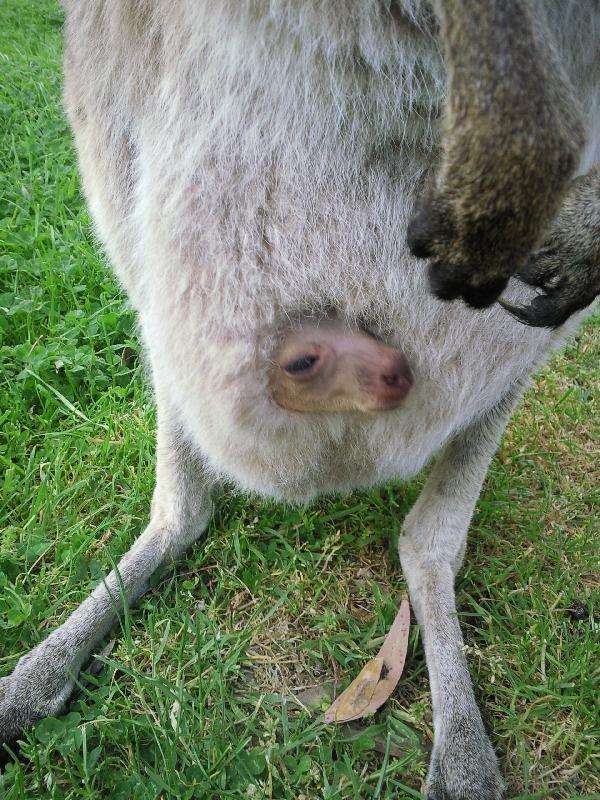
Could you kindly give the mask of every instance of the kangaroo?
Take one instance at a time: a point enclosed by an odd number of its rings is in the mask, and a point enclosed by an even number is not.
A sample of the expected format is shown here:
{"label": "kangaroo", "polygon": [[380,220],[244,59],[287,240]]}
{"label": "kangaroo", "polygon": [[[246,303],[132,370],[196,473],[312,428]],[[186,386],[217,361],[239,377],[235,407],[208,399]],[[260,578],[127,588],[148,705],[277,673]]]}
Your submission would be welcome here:
{"label": "kangaroo", "polygon": [[85,190],[98,233],[138,315],[158,410],[157,479],[148,526],[117,566],[83,603],[0,682],[0,741],[12,741],[35,720],[64,710],[81,667],[115,621],[118,608],[139,598],[157,567],[182,554],[205,530],[220,481],[292,503],[414,475],[436,457],[425,487],[403,524],[398,551],[423,639],[431,686],[435,733],[425,792],[429,800],[498,800],[504,790],[498,764],[476,703],[455,608],[454,579],[463,559],[467,530],[487,469],[505,426],[530,377],[575,328],[582,315],[570,315],[593,300],[598,270],[598,173],[591,170],[600,149],[600,66],[596,54],[600,12],[595,2],[507,0],[440,0],[434,8],[423,0],[233,0],[186,2],[159,0],[65,0],[65,95]]}

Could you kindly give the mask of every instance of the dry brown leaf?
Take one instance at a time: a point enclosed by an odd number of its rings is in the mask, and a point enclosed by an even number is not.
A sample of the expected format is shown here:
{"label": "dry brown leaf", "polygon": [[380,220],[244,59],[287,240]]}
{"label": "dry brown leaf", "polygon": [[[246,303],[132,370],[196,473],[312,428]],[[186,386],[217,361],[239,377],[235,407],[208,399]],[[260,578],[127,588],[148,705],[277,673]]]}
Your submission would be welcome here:
{"label": "dry brown leaf", "polygon": [[376,711],[390,696],[394,690],[402,673],[407,652],[410,623],[410,610],[408,598],[405,594],[401,602],[400,608],[380,650],[376,657],[366,664],[357,677],[334,702],[324,715],[325,723],[337,722],[346,722],[363,717]]}
{"label": "dry brown leaf", "polygon": [[336,700],[327,711],[324,718],[326,722],[343,722],[360,717],[368,707],[379,681],[384,664],[384,658],[376,657],[365,665],[357,677]]}

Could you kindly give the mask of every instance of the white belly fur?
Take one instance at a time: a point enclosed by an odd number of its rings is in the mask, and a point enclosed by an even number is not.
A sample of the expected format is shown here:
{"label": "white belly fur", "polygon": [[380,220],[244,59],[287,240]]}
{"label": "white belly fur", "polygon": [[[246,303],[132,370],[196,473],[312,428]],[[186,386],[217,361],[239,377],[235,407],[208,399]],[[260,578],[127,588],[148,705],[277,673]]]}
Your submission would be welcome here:
{"label": "white belly fur", "polygon": [[[348,3],[346,23],[334,21],[316,0],[308,3],[302,29],[291,26],[293,4],[281,2],[269,25],[224,4],[208,3],[190,19],[190,46],[165,68],[155,112],[143,118],[135,219],[141,241],[133,298],[138,308],[158,390],[168,395],[213,471],[246,489],[292,501],[304,501],[322,492],[340,491],[417,473],[448,437],[493,406],[512,385],[527,378],[566,335],[522,326],[496,306],[482,313],[439,302],[429,294],[422,265],[409,255],[405,244],[406,224],[425,168],[431,163],[437,136],[436,119],[443,94],[443,67],[432,35],[398,28],[375,0]],[[354,414],[293,415],[273,405],[266,390],[266,375],[278,328],[291,315],[332,310],[349,321],[365,324],[408,355],[415,377],[414,387],[400,409],[373,416]],[[512,299],[530,292],[515,280],[509,289]],[[599,107],[595,86],[588,105],[592,117]],[[425,16],[423,3],[406,3],[415,14]]]}

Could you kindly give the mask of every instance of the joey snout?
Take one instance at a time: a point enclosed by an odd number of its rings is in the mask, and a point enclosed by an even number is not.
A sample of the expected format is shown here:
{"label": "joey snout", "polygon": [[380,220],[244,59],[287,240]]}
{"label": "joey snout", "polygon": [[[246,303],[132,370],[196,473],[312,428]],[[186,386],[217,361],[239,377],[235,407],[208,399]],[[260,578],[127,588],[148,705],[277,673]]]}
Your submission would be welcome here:
{"label": "joey snout", "polygon": [[329,318],[324,320],[307,320],[289,329],[283,336],[273,360],[269,384],[271,395],[276,403],[287,410],[301,412],[334,411],[357,411],[369,413],[395,409],[401,404],[412,386],[413,378],[407,359],[400,350],[386,345],[361,329],[348,327],[339,320]]}

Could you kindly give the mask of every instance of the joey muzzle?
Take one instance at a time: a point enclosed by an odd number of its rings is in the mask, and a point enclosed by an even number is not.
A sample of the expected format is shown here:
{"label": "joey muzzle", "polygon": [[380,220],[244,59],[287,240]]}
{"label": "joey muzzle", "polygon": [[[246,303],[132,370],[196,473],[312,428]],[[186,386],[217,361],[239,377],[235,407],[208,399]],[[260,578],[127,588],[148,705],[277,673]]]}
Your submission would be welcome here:
{"label": "joey muzzle", "polygon": [[272,398],[280,407],[297,412],[340,411],[356,411],[368,413],[395,409],[401,404],[412,386],[413,378],[407,359],[400,350],[386,345],[363,330],[346,326],[338,319],[308,320],[293,327],[283,335],[278,349],[272,360],[269,387]]}

